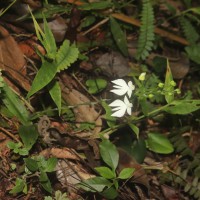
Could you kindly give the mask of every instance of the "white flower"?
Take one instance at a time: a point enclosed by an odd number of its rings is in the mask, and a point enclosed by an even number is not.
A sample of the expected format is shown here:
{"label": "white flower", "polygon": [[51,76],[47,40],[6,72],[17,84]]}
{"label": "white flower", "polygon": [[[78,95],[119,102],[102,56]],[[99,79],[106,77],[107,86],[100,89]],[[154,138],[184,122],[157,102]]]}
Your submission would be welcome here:
{"label": "white flower", "polygon": [[144,72],[140,74],[139,79],[140,81],[144,81],[145,80],[146,72]]}
{"label": "white flower", "polygon": [[110,116],[116,117],[120,117],[124,116],[125,112],[127,111],[128,114],[131,115],[132,103],[131,104],[126,96],[124,97],[124,101],[118,99],[113,102],[110,104],[108,105],[111,107],[115,107],[111,109],[113,110],[111,111],[117,111],[115,112]]}
{"label": "white flower", "polygon": [[132,94],[132,92],[135,88],[135,87],[132,82],[133,81],[129,81],[128,84],[122,79],[116,79],[118,80],[110,81],[115,84],[113,87],[116,88],[110,91],[112,92],[120,96],[121,96],[127,93],[129,97],[130,98]]}

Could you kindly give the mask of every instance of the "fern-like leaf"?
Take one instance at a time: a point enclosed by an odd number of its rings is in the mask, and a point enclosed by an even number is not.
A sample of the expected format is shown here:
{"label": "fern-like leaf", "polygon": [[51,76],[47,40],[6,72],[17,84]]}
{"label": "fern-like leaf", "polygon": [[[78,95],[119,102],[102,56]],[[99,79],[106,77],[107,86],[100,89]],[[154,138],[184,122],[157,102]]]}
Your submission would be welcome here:
{"label": "fern-like leaf", "polygon": [[60,71],[68,68],[71,64],[75,62],[78,58],[79,53],[78,48],[77,49],[73,43],[70,47],[70,42],[67,40],[65,40],[60,48],[57,53],[56,56],[55,62],[57,66],[57,72],[61,72]]}
{"label": "fern-like leaf", "polygon": [[144,60],[149,54],[153,47],[153,42],[155,38],[154,31],[154,14],[152,5],[150,1],[148,0],[143,0],[143,7],[141,15],[141,22],[140,33],[138,43],[136,58]]}
{"label": "fern-like leaf", "polygon": [[183,30],[184,34],[186,38],[189,42],[191,45],[196,43],[197,42],[199,38],[199,34],[197,32],[195,28],[192,24],[188,19],[184,17],[180,17],[180,23]]}

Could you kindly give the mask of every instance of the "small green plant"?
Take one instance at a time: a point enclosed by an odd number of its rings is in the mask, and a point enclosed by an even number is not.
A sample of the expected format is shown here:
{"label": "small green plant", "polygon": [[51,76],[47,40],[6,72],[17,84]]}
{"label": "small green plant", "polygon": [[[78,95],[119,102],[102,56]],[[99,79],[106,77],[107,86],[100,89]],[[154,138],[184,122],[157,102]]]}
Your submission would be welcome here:
{"label": "small green plant", "polygon": [[17,178],[15,184],[15,185],[10,192],[12,194],[16,194],[22,192],[26,194],[27,192],[28,185],[27,184],[27,179],[30,179],[30,177],[38,177],[39,181],[41,185],[47,192],[52,193],[52,190],[51,183],[47,175],[47,173],[53,172],[55,168],[57,163],[57,159],[55,158],[50,158],[46,160],[44,157],[40,156],[34,156],[36,157],[28,158],[24,158],[25,164],[25,172],[22,177],[23,178]]}
{"label": "small green plant", "polygon": [[105,166],[97,167],[95,168],[96,172],[101,176],[99,176],[86,180],[82,181],[78,186],[87,191],[93,192],[97,192],[99,193],[106,198],[111,199],[115,199],[118,195],[119,184],[120,180],[124,180],[128,179],[132,177],[134,173],[135,168],[124,168],[121,172],[117,173],[117,168],[119,160],[119,154],[117,149],[108,139],[102,138],[102,141],[99,146],[100,147],[100,151],[101,157],[104,162],[106,165]]}
{"label": "small green plant", "polygon": [[[185,115],[195,111],[200,108],[200,100],[190,100],[182,98],[178,99],[181,92],[177,87],[176,89],[176,84],[173,79],[170,68],[168,63],[165,79],[165,82],[161,82],[156,78],[152,78],[152,75],[150,78],[146,77],[146,73],[141,74],[138,79],[134,78],[135,86],[130,80],[127,84],[123,79],[119,79],[112,81],[115,85],[111,91],[124,99],[117,99],[108,105],[107,105],[105,101],[102,104],[106,111],[105,118],[107,121],[109,128],[101,132],[107,136],[120,128],[128,125],[131,129],[135,135],[138,140],[140,139],[139,129],[136,125],[138,122],[148,117],[154,117],[164,112],[172,114]],[[144,141],[148,149],[157,153],[161,153],[165,154],[172,153],[174,150],[173,146],[166,136],[160,133],[147,132],[147,137]],[[140,115],[136,116],[132,115],[133,104],[132,99],[133,93],[135,97],[136,96],[141,109]],[[117,124],[117,119],[115,118],[120,118],[125,116],[125,120]],[[126,116],[127,113],[130,116]],[[156,102],[159,101],[159,104]]]}
{"label": "small green plant", "polygon": [[21,142],[15,143],[10,141],[7,145],[10,149],[12,149],[15,154],[18,154],[22,156],[28,155],[29,151],[33,146],[36,142],[38,137],[38,133],[37,129],[35,125],[26,125],[28,126],[22,125],[19,129],[19,134],[22,140],[23,144]]}
{"label": "small green plant", "polygon": [[55,192],[55,197],[53,198],[49,196],[45,197],[45,199],[43,200],[70,200],[67,196],[67,194],[66,193],[62,193],[62,192],[58,190],[58,191]]}
{"label": "small green plant", "polygon": [[48,26],[48,24],[45,17],[43,18],[44,24],[44,32],[43,32],[32,13],[31,13],[35,28],[37,37],[46,50],[46,55],[42,55],[39,51],[38,54],[41,57],[42,63],[41,67],[37,73],[34,80],[33,81],[30,91],[28,93],[27,97],[29,97],[34,94],[38,91],[46,86],[47,86],[50,94],[53,100],[58,108],[60,115],[61,109],[61,90],[58,81],[54,80],[54,78],[56,74],[65,69],[66,69],[71,66],[71,64],[75,62],[78,58],[79,52],[78,48],[76,48],[75,44],[70,45],[70,44],[69,40],[65,40],[62,44],[59,49],[57,48],[56,44],[55,39],[52,32]]}

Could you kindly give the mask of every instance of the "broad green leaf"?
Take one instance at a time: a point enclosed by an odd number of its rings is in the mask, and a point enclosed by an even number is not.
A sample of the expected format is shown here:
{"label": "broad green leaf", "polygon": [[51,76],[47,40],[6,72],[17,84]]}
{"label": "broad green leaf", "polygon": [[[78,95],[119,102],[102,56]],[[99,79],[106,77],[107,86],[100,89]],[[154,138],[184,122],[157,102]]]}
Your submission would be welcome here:
{"label": "broad green leaf", "polygon": [[164,112],[165,111],[171,114],[176,114],[185,115],[193,112],[199,109],[200,109],[200,100],[176,100],[169,104],[169,106],[164,108]]}
{"label": "broad green leaf", "polygon": [[138,139],[138,140],[133,142],[132,144],[130,153],[138,163],[143,163],[147,153],[146,145],[144,140],[142,139]]}
{"label": "broad green leaf", "polygon": [[69,40],[65,40],[58,51],[56,55],[56,57],[55,64],[57,68],[57,72],[61,72],[59,71],[66,69],[73,63],[78,59],[79,51],[77,47],[73,43],[70,47],[70,43]]}
{"label": "broad green leaf", "polygon": [[104,101],[102,101],[101,104],[105,110],[106,111],[105,118],[108,125],[108,126],[112,128],[112,127],[116,125],[116,117],[112,117],[111,114],[112,114],[112,110],[110,106],[108,106],[108,104]]}
{"label": "broad green leaf", "polygon": [[19,129],[19,134],[21,138],[25,148],[28,150],[30,150],[35,143],[38,137],[38,133],[37,128],[35,125],[22,125],[24,126],[20,126]]}
{"label": "broad green leaf", "polygon": [[23,103],[15,93],[5,84],[5,86],[3,88],[4,93],[5,93],[3,98],[3,102],[8,109],[13,115],[14,116],[16,116],[19,121],[23,124],[28,124],[30,123],[28,117],[29,119],[29,113]]}
{"label": "broad green leaf", "polygon": [[112,186],[113,187],[110,187],[106,189],[102,192],[101,191],[101,195],[105,197],[107,199],[116,199],[118,195],[118,193],[116,189]]}
{"label": "broad green leaf", "polygon": [[17,178],[15,184],[15,185],[9,193],[14,194],[16,194],[22,192],[26,186],[27,186],[25,181],[23,179]]}
{"label": "broad green leaf", "polygon": [[167,103],[171,103],[174,99],[174,86],[172,85],[173,79],[171,71],[168,60],[167,61],[167,69],[165,79],[164,89],[165,91],[165,99]]}
{"label": "broad green leaf", "polygon": [[54,81],[50,84],[49,88],[49,92],[51,96],[51,97],[56,105],[58,109],[59,114],[60,116],[61,110],[61,100],[62,102],[61,93],[61,89],[58,81]]}
{"label": "broad green leaf", "polygon": [[128,55],[128,50],[126,36],[124,32],[122,30],[118,22],[112,17],[110,17],[110,19],[111,31],[114,39],[118,47],[125,57],[126,56]]}
{"label": "broad green leaf", "polygon": [[118,177],[120,179],[127,179],[132,177],[135,170],[134,168],[124,168],[120,173]]}
{"label": "broad green leaf", "polygon": [[173,152],[174,150],[174,149],[171,143],[164,135],[157,133],[150,133],[149,132],[148,137],[146,141],[147,148],[157,153],[168,154]]}
{"label": "broad green leaf", "polygon": [[105,9],[113,6],[113,3],[112,3],[108,1],[98,1],[100,2],[85,3],[83,5],[79,6],[79,9],[86,10],[96,10]]}
{"label": "broad green leaf", "polygon": [[139,138],[139,128],[135,125],[130,123],[128,124],[131,129],[134,133],[136,136],[138,140]]}
{"label": "broad green leaf", "polygon": [[88,92],[91,94],[95,94],[100,92],[104,89],[105,89],[107,85],[107,81],[103,79],[98,78],[96,79],[89,79],[86,81],[86,85],[88,88]]}
{"label": "broad green leaf", "polygon": [[46,166],[44,170],[46,172],[53,172],[54,171],[57,164],[57,158],[53,157],[49,158],[46,162]]}
{"label": "broad green leaf", "polygon": [[111,187],[112,183],[106,179],[102,177],[96,177],[82,181],[79,185],[78,183],[78,186],[86,191],[95,192],[102,192],[105,187]]}
{"label": "broad green leaf", "polygon": [[39,169],[38,166],[38,162],[35,160],[31,158],[24,158],[25,163],[28,169],[32,172],[34,172],[38,170]]}
{"label": "broad green leaf", "polygon": [[198,45],[194,45],[186,47],[185,49],[188,55],[191,60],[198,64],[200,64],[200,53],[199,55],[200,49],[200,44],[196,44]]}
{"label": "broad green leaf", "polygon": [[46,173],[42,171],[39,178],[40,182],[40,183],[45,190],[50,193],[52,193],[52,190],[51,183]]}
{"label": "broad green leaf", "polygon": [[99,146],[100,148],[100,153],[103,160],[109,167],[111,167],[113,171],[115,171],[119,161],[119,154],[115,145],[113,144],[107,139],[102,138],[102,141]]}
{"label": "broad green leaf", "polygon": [[34,79],[30,90],[27,96],[28,97],[29,97],[34,94],[38,91],[44,87],[49,83],[50,83],[52,79],[53,79],[56,74],[57,70],[56,65],[53,63],[47,62],[49,61],[44,60],[44,62],[43,62],[41,67],[37,73],[35,78]]}
{"label": "broad green leaf", "polygon": [[115,171],[114,173],[110,168],[106,167],[96,167],[95,169],[99,174],[101,176],[107,179],[112,179],[116,177]]}

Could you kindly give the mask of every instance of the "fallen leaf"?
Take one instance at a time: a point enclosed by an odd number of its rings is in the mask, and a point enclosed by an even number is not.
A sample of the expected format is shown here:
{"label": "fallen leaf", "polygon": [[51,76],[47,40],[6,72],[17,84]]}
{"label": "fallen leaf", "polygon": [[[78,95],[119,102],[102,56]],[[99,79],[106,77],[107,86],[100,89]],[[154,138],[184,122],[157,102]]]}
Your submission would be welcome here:
{"label": "fallen leaf", "polygon": [[21,51],[13,37],[8,33],[8,31],[1,26],[0,27],[0,69],[2,69],[3,70],[5,75],[11,79],[12,79],[12,81],[16,83],[20,86],[27,91],[31,88],[30,87],[29,81],[26,76],[26,62]]}

